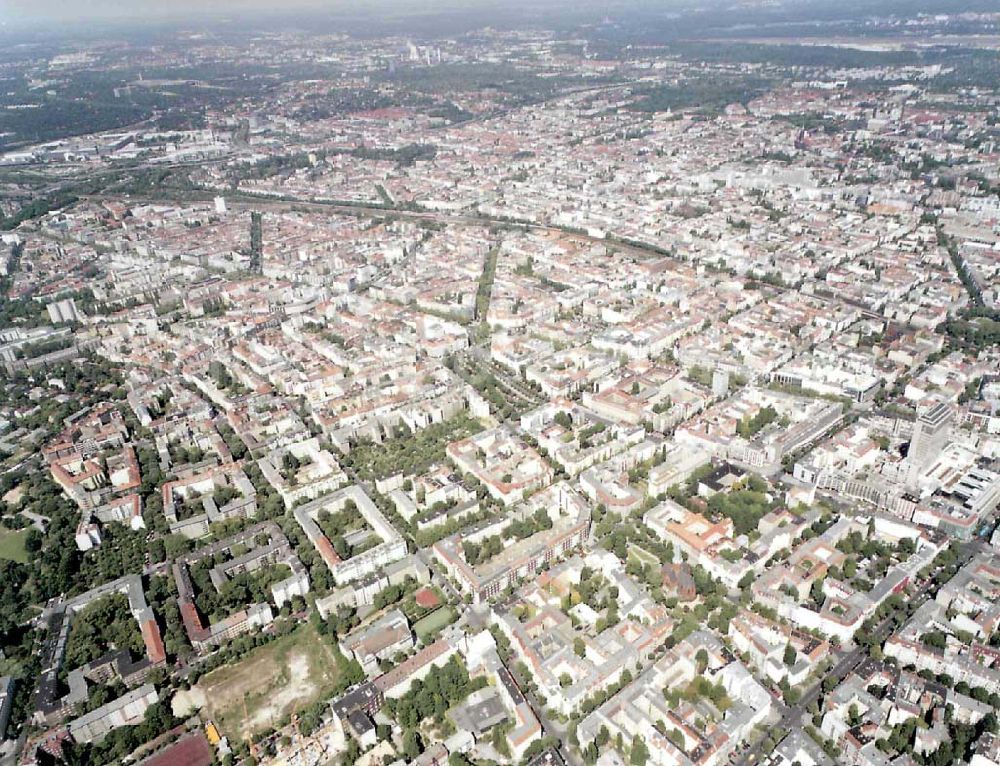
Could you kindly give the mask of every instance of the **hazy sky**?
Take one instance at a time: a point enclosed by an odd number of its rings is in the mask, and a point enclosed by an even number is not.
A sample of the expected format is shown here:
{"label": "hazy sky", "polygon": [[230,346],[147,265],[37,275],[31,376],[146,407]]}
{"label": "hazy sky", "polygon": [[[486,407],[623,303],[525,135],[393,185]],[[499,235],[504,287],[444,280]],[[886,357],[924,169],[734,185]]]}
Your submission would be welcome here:
{"label": "hazy sky", "polygon": [[[0,23],[17,26],[39,22],[74,22],[170,18],[266,11],[276,12],[309,9],[347,10],[360,14],[369,6],[381,7],[388,4],[383,0],[0,0]],[[439,0],[398,0],[391,5],[405,5],[416,9],[441,4]],[[480,0],[466,0],[465,5],[478,5]]]}
{"label": "hazy sky", "polygon": [[[0,24],[8,27],[32,25],[42,22],[71,22],[78,25],[93,22],[176,19],[227,16],[240,13],[255,14],[265,12],[277,15],[302,10],[320,10],[357,18],[371,14],[377,16],[387,13],[430,13],[455,10],[465,12],[491,8],[501,10],[519,7],[536,10],[543,5],[547,11],[556,8],[576,8],[580,0],[0,0]],[[612,5],[631,2],[651,2],[666,5],[678,0],[584,0],[599,5]]]}

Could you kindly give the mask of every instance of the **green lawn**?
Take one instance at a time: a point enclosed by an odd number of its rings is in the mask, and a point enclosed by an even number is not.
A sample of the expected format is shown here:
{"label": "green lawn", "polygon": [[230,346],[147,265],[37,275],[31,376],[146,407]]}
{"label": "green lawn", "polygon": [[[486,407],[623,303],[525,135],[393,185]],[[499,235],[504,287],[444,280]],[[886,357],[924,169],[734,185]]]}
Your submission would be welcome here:
{"label": "green lawn", "polygon": [[15,561],[21,563],[26,563],[28,559],[27,552],[24,546],[25,540],[27,536],[29,528],[18,530],[8,530],[4,528],[0,528],[0,559],[6,559]]}
{"label": "green lawn", "polygon": [[628,555],[629,559],[635,559],[641,565],[659,566],[660,562],[656,556],[635,544],[630,544],[628,550]]}
{"label": "green lawn", "polygon": [[452,622],[457,617],[451,606],[443,606],[418,621],[414,626],[414,630],[422,642],[426,644],[437,633]]}

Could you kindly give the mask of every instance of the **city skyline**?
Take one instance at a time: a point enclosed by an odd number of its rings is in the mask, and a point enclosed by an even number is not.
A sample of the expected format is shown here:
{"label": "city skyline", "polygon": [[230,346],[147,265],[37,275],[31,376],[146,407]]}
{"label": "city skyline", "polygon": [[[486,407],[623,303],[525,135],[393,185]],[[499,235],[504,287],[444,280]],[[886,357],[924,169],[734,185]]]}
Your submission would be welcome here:
{"label": "city skyline", "polygon": [[1000,8],[952,0],[571,3],[399,2],[293,10],[264,3],[139,3],[127,21],[114,3],[6,3],[31,24],[1,31],[0,93],[0,766],[1000,766]]}

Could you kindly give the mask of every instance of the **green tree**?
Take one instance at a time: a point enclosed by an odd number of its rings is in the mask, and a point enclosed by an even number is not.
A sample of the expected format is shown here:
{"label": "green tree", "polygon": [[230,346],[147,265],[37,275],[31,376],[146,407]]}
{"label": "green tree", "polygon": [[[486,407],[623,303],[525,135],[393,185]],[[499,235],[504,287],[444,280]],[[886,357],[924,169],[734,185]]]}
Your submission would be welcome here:
{"label": "green tree", "polygon": [[43,534],[37,529],[33,527],[26,533],[24,544],[25,550],[30,553],[35,553],[41,550],[43,542]]}
{"label": "green tree", "polygon": [[409,760],[413,760],[423,752],[423,744],[419,733],[413,729],[409,729],[404,732],[403,739],[403,751]]}
{"label": "green tree", "polygon": [[649,751],[641,737],[637,734],[633,738],[631,745],[630,762],[633,766],[645,766],[649,757]]}
{"label": "green tree", "polygon": [[695,658],[699,674],[704,672],[707,667],[709,659],[707,651],[703,648],[700,648],[696,653]]}
{"label": "green tree", "polygon": [[784,650],[783,661],[786,666],[791,667],[796,661],[797,654],[791,643],[787,643]]}

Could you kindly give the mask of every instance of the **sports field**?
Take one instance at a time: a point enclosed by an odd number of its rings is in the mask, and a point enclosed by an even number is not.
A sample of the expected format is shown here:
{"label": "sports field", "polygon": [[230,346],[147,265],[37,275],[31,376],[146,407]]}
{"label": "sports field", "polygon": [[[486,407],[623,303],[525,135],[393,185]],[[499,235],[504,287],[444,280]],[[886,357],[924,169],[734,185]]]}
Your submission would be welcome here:
{"label": "sports field", "polygon": [[444,606],[434,611],[415,623],[414,628],[415,632],[422,642],[427,643],[443,628],[453,622],[456,616],[454,610],[449,606]]}

